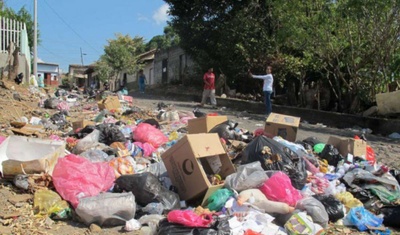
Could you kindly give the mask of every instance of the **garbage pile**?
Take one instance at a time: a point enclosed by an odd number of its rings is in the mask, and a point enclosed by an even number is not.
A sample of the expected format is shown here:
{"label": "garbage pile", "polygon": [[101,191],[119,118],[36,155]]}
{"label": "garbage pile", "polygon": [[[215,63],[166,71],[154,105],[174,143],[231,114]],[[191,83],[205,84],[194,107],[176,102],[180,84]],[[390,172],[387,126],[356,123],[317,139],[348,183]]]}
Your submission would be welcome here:
{"label": "garbage pile", "polygon": [[[330,138],[326,144],[312,137],[296,142],[297,118],[272,113],[264,128],[253,133],[239,127],[236,123],[225,116],[203,113],[197,109],[192,112],[181,111],[161,103],[157,105],[156,110],[144,110],[134,106],[132,97],[112,94],[91,102],[63,91],[57,91],[57,95],[42,102],[44,107],[59,110],[55,114],[46,118],[33,118],[15,123],[13,132],[22,136],[12,135],[0,138],[0,170],[2,177],[13,181],[14,187],[33,194],[33,206],[35,215],[53,220],[76,220],[88,226],[112,227],[122,226],[125,231],[143,231],[144,227],[149,234],[319,234],[328,233],[332,228],[345,226],[376,234],[390,234],[392,229],[400,228],[400,171],[378,164],[373,150],[361,136],[352,139]],[[48,135],[48,130],[59,130],[61,134]],[[73,121],[74,112],[81,115]]]}

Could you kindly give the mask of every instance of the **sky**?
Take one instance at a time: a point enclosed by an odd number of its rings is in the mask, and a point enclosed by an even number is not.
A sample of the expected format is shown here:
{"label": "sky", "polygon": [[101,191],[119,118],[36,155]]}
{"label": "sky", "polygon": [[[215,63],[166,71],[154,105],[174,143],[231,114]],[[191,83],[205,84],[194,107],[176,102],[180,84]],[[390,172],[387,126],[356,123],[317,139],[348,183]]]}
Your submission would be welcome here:
{"label": "sky", "polygon": [[[38,58],[45,62],[59,64],[63,72],[68,72],[68,66],[71,64],[82,64],[81,53],[83,56],[83,64],[86,65],[93,63],[104,53],[104,46],[108,44],[108,40],[116,38],[114,34],[119,33],[124,35],[128,34],[132,37],[139,36],[144,38],[147,43],[155,35],[162,35],[164,27],[167,25],[168,15],[167,16],[168,5],[162,0],[116,0],[112,1],[102,0],[37,0],[37,8],[39,37],[41,41],[38,47]],[[34,16],[34,0],[4,0],[5,5],[17,11],[23,7]]]}

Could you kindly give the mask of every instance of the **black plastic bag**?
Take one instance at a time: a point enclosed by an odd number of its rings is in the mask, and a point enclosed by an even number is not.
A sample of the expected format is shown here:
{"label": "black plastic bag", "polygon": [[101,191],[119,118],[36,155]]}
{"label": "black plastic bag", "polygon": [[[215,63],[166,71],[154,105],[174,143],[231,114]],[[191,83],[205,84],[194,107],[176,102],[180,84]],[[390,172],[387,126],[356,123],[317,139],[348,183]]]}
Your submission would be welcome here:
{"label": "black plastic bag", "polygon": [[57,109],[58,104],[61,102],[59,99],[55,98],[49,98],[45,100],[44,103],[44,108],[53,109]]}
{"label": "black plastic bag", "polygon": [[[304,159],[300,157],[294,152],[285,146],[278,142],[272,139],[268,138],[264,136],[258,136],[251,141],[242,152],[242,164],[245,164],[257,161],[260,161],[261,165],[264,170],[276,170],[285,172],[289,177],[293,186],[297,189],[302,189],[306,182],[307,174]],[[263,150],[265,146],[269,147],[271,151],[271,154],[263,153]]]}
{"label": "black plastic bag", "polygon": [[313,197],[320,201],[324,206],[326,211],[327,212],[329,217],[329,221],[334,222],[335,222],[344,217],[344,205],[337,199],[332,195],[324,195],[318,194],[320,195],[313,195]]}
{"label": "black plastic bag", "polygon": [[101,124],[95,127],[100,131],[99,142],[108,145],[108,146],[115,142],[124,142],[127,140],[126,139],[124,135],[118,128],[118,127],[112,124]]}
{"label": "black plastic bag", "polygon": [[160,129],[160,126],[158,121],[152,118],[153,119],[147,119],[143,121],[143,123],[147,123],[157,128],[158,129]]}
{"label": "black plastic bag", "polygon": [[400,170],[394,169],[393,169],[389,171],[391,175],[392,174],[393,175],[399,184],[400,184]]}
{"label": "black plastic bag", "polygon": [[337,167],[338,163],[343,160],[343,156],[339,153],[338,149],[333,146],[334,145],[326,144],[324,148],[320,154],[319,155],[321,158],[327,160],[329,165],[331,165],[335,167]]}
{"label": "black plastic bag", "polygon": [[323,142],[319,140],[315,137],[309,137],[305,139],[302,142],[306,144],[311,146],[312,149],[316,144],[323,143]]}
{"label": "black plastic bag", "polygon": [[238,123],[234,123],[233,121],[229,120],[219,124],[211,129],[209,132],[210,133],[216,133],[218,134],[220,138],[222,138],[226,141],[230,140],[234,140],[236,139],[236,135],[235,128],[237,127]]}
{"label": "black plastic bag", "polygon": [[126,191],[131,192],[135,195],[136,201],[140,206],[145,206],[150,203],[155,202],[159,202],[163,204],[165,210],[171,210],[180,208],[180,200],[178,195],[162,186],[156,176],[149,172],[137,174],[131,175],[123,175],[118,178],[115,182],[114,192],[119,192]]}
{"label": "black plastic bag", "polygon": [[56,125],[60,127],[63,127],[67,125],[68,123],[66,119],[66,117],[67,113],[65,111],[61,111],[57,113],[56,113],[51,117],[50,118],[51,122]]}
{"label": "black plastic bag", "polygon": [[386,226],[392,226],[390,227],[400,228],[400,206],[390,206],[386,207],[382,207],[380,210],[380,214],[381,212],[384,216],[383,224]]}
{"label": "black plastic bag", "polygon": [[159,235],[219,235],[219,234],[216,229],[212,228],[206,228],[190,227],[186,227],[186,226],[174,223],[169,223],[167,219],[162,219],[159,223],[158,229],[156,234]]}

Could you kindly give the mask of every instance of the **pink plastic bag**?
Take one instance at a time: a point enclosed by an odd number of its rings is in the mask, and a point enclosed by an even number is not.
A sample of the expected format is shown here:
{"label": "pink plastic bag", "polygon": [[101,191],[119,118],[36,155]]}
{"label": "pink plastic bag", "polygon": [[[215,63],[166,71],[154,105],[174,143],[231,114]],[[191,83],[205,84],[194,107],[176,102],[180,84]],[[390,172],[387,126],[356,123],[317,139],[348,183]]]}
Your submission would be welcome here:
{"label": "pink plastic bag", "polygon": [[62,158],[59,158],[52,175],[54,185],[57,191],[62,197],[63,199],[69,201],[75,209],[78,205],[80,198],[95,196],[102,192],[109,190],[112,186],[115,179],[115,175],[112,167],[110,167],[108,163],[104,162],[97,163],[93,163],[83,157],[77,156],[73,154],[70,154]]}
{"label": "pink plastic bag", "polygon": [[140,141],[138,142],[147,143],[145,142],[152,144],[154,148],[157,148],[162,145],[168,142],[168,138],[158,129],[155,127],[147,123],[140,123],[134,131],[134,137],[135,141]]}
{"label": "pink plastic bag", "polygon": [[152,153],[156,151],[157,150],[153,147],[154,146],[148,143],[134,142],[133,144],[137,146],[143,150],[143,156],[146,157],[151,156]]}
{"label": "pink plastic bag", "polygon": [[167,218],[170,223],[176,223],[184,225],[190,227],[209,227],[210,223],[212,223],[212,215],[210,214],[205,214],[200,216],[194,213],[193,211],[189,210],[173,210],[168,213]]}
{"label": "pink plastic bag", "polygon": [[264,182],[264,184],[259,188],[269,200],[286,203],[291,206],[295,206],[297,202],[303,198],[299,191],[292,186],[290,179],[285,173],[281,172],[274,173],[274,175]]}

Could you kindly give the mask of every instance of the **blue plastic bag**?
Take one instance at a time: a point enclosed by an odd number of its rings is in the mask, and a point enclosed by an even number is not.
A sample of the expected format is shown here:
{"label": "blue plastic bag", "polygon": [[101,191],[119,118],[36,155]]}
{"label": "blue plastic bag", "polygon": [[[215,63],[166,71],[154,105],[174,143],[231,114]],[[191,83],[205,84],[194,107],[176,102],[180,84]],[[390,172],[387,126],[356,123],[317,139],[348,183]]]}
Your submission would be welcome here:
{"label": "blue plastic bag", "polygon": [[359,231],[364,231],[368,230],[367,226],[377,227],[381,226],[383,222],[383,218],[380,218],[370,212],[363,207],[355,207],[350,210],[350,211],[348,215],[346,216],[349,222],[353,225],[357,227]]}

